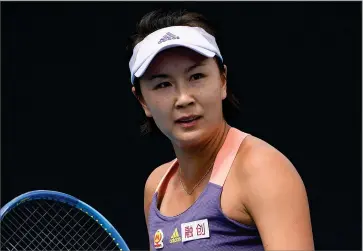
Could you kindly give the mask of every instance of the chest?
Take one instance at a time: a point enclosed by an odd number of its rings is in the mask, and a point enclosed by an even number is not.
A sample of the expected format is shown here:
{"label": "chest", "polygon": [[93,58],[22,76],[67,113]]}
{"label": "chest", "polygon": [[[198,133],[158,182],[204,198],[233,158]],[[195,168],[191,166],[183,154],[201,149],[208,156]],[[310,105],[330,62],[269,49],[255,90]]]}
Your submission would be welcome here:
{"label": "chest", "polygon": [[211,207],[215,207],[215,209],[220,211],[225,217],[246,225],[254,225],[254,222],[252,218],[246,211],[244,207],[242,193],[238,193],[241,187],[237,180],[233,178],[233,172],[231,169],[231,175],[228,176],[223,187],[218,190],[210,190],[206,191],[209,182],[208,178],[189,196],[175,177],[171,179],[163,194],[158,199],[158,207],[161,214],[168,217],[173,217],[181,215],[191,210],[203,212]]}
{"label": "chest", "polygon": [[[148,226],[150,239],[152,246],[152,250],[227,250],[244,250],[243,247],[249,247],[253,245],[261,246],[261,241],[256,228],[247,227],[238,223],[247,224],[248,220],[244,221],[237,209],[235,202],[236,198],[232,196],[223,196],[226,190],[222,191],[217,185],[210,183],[198,190],[199,195],[191,199],[179,193],[165,193],[160,206],[159,210],[154,208],[150,212],[149,224]],[[228,206],[222,210],[225,204]],[[153,201],[156,203],[156,196]],[[219,198],[222,193],[222,199]]]}

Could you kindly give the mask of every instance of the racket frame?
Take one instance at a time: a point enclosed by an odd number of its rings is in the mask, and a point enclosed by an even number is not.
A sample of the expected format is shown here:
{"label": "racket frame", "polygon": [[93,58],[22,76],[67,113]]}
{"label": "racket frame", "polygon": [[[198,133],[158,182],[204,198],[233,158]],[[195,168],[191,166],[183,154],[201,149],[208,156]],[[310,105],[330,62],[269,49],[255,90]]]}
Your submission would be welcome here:
{"label": "racket frame", "polygon": [[35,190],[20,195],[16,197],[2,207],[0,211],[0,220],[2,221],[6,214],[16,207],[25,202],[33,200],[48,199],[46,200],[56,201],[67,204],[73,207],[77,208],[85,213],[95,220],[114,240],[117,246],[123,251],[130,251],[126,243],[119,233],[107,219],[100,213],[95,209],[86,203],[80,200],[75,197],[62,192],[46,190]]}

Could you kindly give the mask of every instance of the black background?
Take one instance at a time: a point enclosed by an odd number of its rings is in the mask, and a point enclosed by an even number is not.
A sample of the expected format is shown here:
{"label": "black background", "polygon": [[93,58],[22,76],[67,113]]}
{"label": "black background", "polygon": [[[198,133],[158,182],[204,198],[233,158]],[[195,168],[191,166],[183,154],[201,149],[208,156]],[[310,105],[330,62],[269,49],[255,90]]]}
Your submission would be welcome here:
{"label": "black background", "polygon": [[136,23],[145,13],[160,7],[170,9],[181,8],[204,13],[217,27],[217,40],[228,68],[228,84],[241,101],[242,113],[229,124],[265,140],[283,152],[293,163],[303,178],[309,197],[316,249],[361,249],[361,138],[361,21],[361,2],[348,3],[335,2],[305,3],[223,2],[174,2],[122,2],[39,3],[1,2],[2,104],[2,146],[1,201],[2,205],[17,195],[31,190],[44,189],[61,191],[80,198],[97,209],[113,223],[132,249],[148,249],[148,243],[143,211],[143,191],[146,178],[155,167],[174,158],[170,143],[164,137],[152,136],[139,137],[139,125],[143,117],[141,110],[132,94],[126,50],[127,40],[134,30]]}

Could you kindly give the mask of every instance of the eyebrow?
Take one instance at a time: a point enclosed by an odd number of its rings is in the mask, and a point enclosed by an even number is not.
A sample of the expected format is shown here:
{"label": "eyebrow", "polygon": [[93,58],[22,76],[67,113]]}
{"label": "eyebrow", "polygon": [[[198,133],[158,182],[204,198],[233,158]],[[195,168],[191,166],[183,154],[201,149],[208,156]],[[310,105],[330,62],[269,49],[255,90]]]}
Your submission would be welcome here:
{"label": "eyebrow", "polygon": [[157,75],[153,75],[148,78],[148,80],[152,80],[156,78],[167,78],[170,76],[166,74],[155,74]]}
{"label": "eyebrow", "polygon": [[[187,73],[200,66],[204,66],[206,64],[203,62],[199,62],[189,67],[185,70],[185,73]],[[154,74],[156,75],[151,75],[148,79],[148,80],[152,80],[156,78],[167,78],[170,76],[166,74]]]}
{"label": "eyebrow", "polygon": [[187,73],[198,67],[206,65],[204,62],[199,62],[195,64],[188,68],[186,68],[188,69],[184,72]]}

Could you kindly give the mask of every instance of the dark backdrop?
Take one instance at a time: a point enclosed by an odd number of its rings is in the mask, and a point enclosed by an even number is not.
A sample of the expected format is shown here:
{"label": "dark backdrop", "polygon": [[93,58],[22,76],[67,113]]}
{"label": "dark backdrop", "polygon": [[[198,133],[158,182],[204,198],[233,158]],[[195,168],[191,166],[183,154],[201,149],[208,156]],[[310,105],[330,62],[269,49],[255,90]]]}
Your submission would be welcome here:
{"label": "dark backdrop", "polygon": [[361,67],[361,2],[280,3],[246,2],[215,3],[197,2],[160,3],[144,2],[39,3],[1,2],[2,144],[1,201],[2,205],[21,193],[37,189],[58,190],[78,197],[93,206],[107,217],[121,233],[132,249],[148,249],[143,210],[143,191],[146,178],[155,167],[174,158],[170,143],[164,137],[152,136],[140,137],[139,125],[143,117],[141,110],[131,92],[126,47],[128,37],[134,30],[136,22],[147,12],[159,7],[180,8],[202,12],[217,25],[217,40],[228,67],[228,82],[241,102],[242,111],[239,117],[229,122],[234,126],[265,140],[280,150],[293,162],[303,179],[309,196],[316,249],[361,249]]}

